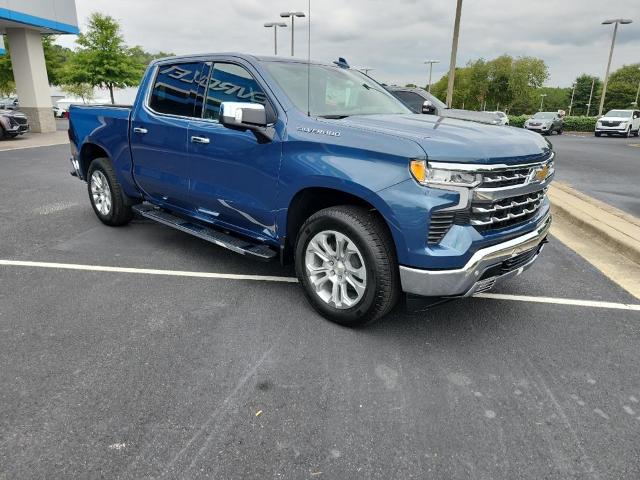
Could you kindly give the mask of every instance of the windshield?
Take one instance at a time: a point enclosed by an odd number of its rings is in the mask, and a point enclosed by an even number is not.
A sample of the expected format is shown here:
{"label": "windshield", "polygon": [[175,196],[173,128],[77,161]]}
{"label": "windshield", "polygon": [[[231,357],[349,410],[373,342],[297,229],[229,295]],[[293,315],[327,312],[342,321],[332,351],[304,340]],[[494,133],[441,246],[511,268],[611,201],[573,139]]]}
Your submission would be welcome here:
{"label": "windshield", "polygon": [[621,117],[626,118],[631,117],[632,112],[631,111],[619,110],[612,110],[603,115],[606,117]]}
{"label": "windshield", "polygon": [[539,113],[534,114],[532,118],[537,119],[554,119],[557,113],[553,112],[537,112]]}
{"label": "windshield", "polygon": [[[329,118],[342,118],[353,115],[388,114],[401,114],[412,113],[409,109],[377,83],[360,72],[343,68],[312,64],[310,68],[310,102],[309,109],[311,115]],[[307,63],[266,62],[265,66],[296,107],[303,112],[307,113]]]}

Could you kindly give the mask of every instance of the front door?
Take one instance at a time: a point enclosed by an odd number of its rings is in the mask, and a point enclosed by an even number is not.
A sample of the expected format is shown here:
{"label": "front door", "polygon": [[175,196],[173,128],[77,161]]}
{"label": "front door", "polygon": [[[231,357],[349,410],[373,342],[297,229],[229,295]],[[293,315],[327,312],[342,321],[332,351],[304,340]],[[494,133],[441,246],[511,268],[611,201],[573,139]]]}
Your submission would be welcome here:
{"label": "front door", "polygon": [[274,208],[281,153],[281,142],[277,135],[270,143],[259,143],[252,132],[229,129],[218,123],[220,104],[224,101],[262,103],[268,111],[267,115],[275,122],[275,112],[263,89],[248,68],[240,63],[220,62],[215,61],[210,77],[201,119],[191,120],[189,127],[189,146],[192,164],[191,191],[199,215],[221,225],[256,238],[267,239],[276,237]]}
{"label": "front door", "polygon": [[208,79],[208,65],[201,62],[191,63],[176,63],[159,65],[147,99],[141,99],[132,115],[131,146],[134,169],[134,177],[139,186],[154,203],[190,210],[194,207],[189,192],[191,167],[189,153],[188,131],[190,119],[201,114],[196,107],[197,88]]}

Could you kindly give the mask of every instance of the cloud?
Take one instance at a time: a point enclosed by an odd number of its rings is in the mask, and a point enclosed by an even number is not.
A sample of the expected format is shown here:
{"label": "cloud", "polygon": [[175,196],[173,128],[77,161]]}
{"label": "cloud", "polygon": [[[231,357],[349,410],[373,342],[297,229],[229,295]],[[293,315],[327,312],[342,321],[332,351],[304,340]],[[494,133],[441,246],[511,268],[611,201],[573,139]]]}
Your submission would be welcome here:
{"label": "cloud", "polygon": [[[548,84],[567,86],[581,72],[604,75],[613,27],[601,25],[603,19],[629,16],[635,23],[619,27],[612,68],[640,61],[640,11],[637,0],[617,0],[613,2],[598,0],[466,0],[463,5],[458,57],[458,66],[480,57],[489,59],[505,53],[515,56],[530,55],[543,58],[549,67],[550,77]],[[372,75],[383,82],[426,84],[428,72],[423,60],[436,59],[442,63],[434,65],[434,81],[448,70],[455,5],[454,0],[312,0],[312,58],[331,62],[339,56],[345,57],[352,65],[373,68]],[[269,55],[273,53],[273,31],[262,26],[265,21],[281,20],[278,14],[283,11],[307,11],[307,0],[183,0],[179,2],[163,0],[77,0],[78,19],[83,26],[92,10],[110,14],[121,21],[125,38],[129,45],[140,45],[148,51],[170,51],[180,54],[205,52],[232,51]],[[305,57],[307,49],[307,18],[296,20],[295,38],[296,56]],[[280,54],[289,53],[291,32],[286,28],[278,31]],[[60,37],[59,43],[69,46],[73,45],[73,36]]]}

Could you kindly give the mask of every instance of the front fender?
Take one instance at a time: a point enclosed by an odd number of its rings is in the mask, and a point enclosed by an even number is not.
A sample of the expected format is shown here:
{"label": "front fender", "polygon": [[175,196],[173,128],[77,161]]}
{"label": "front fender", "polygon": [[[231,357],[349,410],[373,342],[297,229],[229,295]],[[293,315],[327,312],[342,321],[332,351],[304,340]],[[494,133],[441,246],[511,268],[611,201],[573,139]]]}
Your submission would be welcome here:
{"label": "front fender", "polygon": [[302,178],[287,189],[287,197],[280,196],[280,201],[281,205],[277,212],[276,218],[277,228],[279,232],[286,232],[287,226],[288,207],[297,194],[306,189],[311,188],[320,188],[331,189],[354,196],[373,206],[381,215],[389,228],[395,244],[398,255],[407,249],[404,237],[397,218],[394,212],[380,195],[358,183],[351,181],[330,176],[315,175]]}

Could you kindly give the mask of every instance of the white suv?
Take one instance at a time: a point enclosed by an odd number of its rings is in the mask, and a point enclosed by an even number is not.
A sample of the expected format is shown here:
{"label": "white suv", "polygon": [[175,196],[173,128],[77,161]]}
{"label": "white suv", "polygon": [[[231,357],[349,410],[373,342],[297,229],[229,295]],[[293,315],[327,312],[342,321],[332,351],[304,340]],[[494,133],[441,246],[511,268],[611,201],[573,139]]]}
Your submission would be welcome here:
{"label": "white suv", "polygon": [[608,135],[615,134],[623,135],[629,137],[633,134],[638,137],[640,129],[640,110],[611,110],[598,119],[595,128],[595,136],[598,137],[605,133]]}

